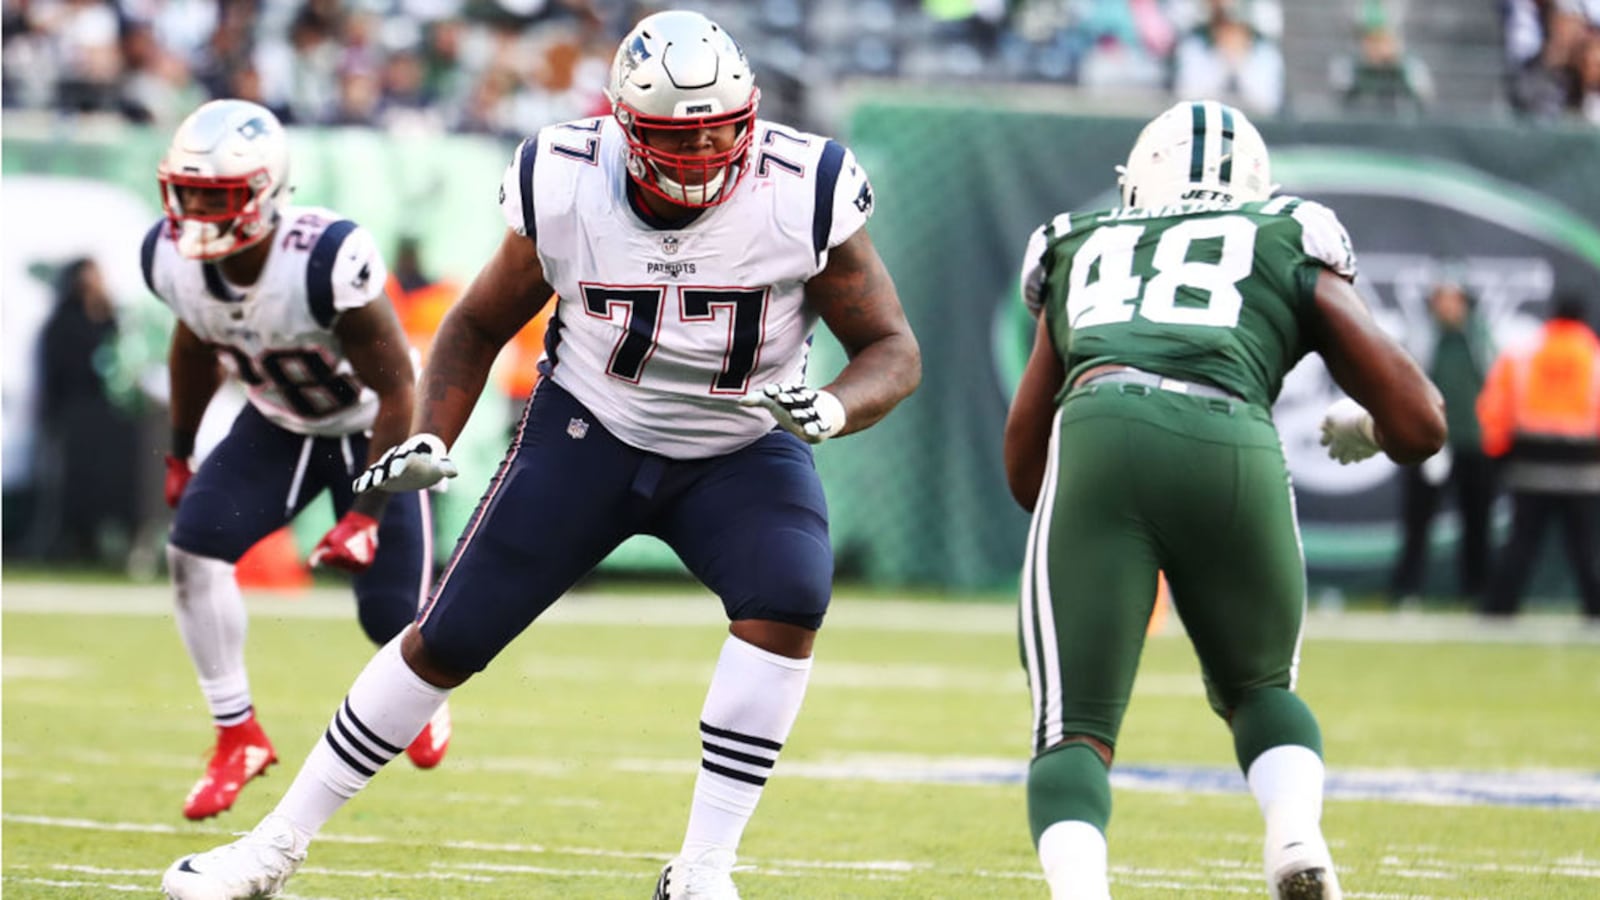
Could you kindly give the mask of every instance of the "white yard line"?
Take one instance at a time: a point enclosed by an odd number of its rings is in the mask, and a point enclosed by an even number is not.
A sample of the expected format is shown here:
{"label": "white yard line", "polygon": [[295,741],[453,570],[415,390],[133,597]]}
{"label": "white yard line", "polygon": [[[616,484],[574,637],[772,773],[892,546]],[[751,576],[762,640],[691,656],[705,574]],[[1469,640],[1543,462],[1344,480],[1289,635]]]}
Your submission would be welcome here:
{"label": "white yard line", "polygon": [[[1600,628],[1585,625],[1575,612],[1527,612],[1506,622],[1487,623],[1468,613],[1311,612],[1306,632],[1309,640],[1344,640],[1386,643],[1497,643],[1544,645],[1571,644],[1600,645]],[[904,632],[1005,635],[1016,632],[1015,611],[1010,603],[883,598],[852,598],[847,595],[834,604],[828,616],[829,627]],[[543,625],[633,625],[697,627],[725,622],[721,606],[711,595],[676,585],[664,588],[660,597],[585,591],[575,592],[556,604],[540,621]],[[171,616],[172,599],[167,585],[71,585],[30,582],[0,582],[0,609],[9,614]],[[352,614],[348,590],[332,587],[318,587],[303,592],[284,594],[253,592],[246,597],[252,614],[272,618],[349,618]],[[1169,618],[1169,630],[1178,626]]]}
{"label": "white yard line", "polygon": [[[413,872],[320,866],[302,868],[302,874],[363,880],[382,878],[420,882],[503,883],[497,876],[544,876],[643,882],[653,877],[652,873],[470,860],[433,863],[429,869]],[[1169,890],[1184,896],[1259,895],[1254,868],[1232,860],[1215,860],[1198,868],[1166,869],[1120,865],[1111,866],[1112,881],[1117,887]],[[737,870],[770,877],[809,878],[828,872],[847,872],[860,880],[899,881],[914,872],[945,872],[1001,881],[1041,882],[1037,871],[997,870],[951,870],[928,863],[893,860],[855,862],[787,859],[751,860]],[[146,894],[161,871],[150,868],[111,868],[85,865],[55,864],[47,871],[80,878],[35,877],[36,866],[8,868],[4,882],[74,891],[91,890]],[[1570,866],[1509,866],[1496,862],[1408,860],[1386,855],[1378,865],[1387,875],[1432,880],[1458,881],[1474,872],[1509,871],[1537,876],[1589,878],[1600,877],[1599,867],[1575,859]],[[416,846],[421,843],[458,851],[520,852],[532,855],[572,855],[605,856],[658,862],[662,854],[603,851],[591,848],[457,841],[440,843],[335,834],[319,835],[319,843],[352,843],[366,845]],[[217,828],[176,827],[165,823],[112,822],[7,813],[2,819],[9,824],[122,833],[177,834],[220,837],[232,834]],[[1431,894],[1346,891],[1346,896],[1363,900],[1436,900]],[[369,896],[315,898],[288,893],[284,900],[389,900]],[[131,878],[147,880],[137,885],[120,880]],[[82,876],[103,876],[103,880],[83,880]]]}
{"label": "white yard line", "polygon": [[[500,883],[498,876],[547,876],[635,881],[648,881],[652,873],[470,860],[434,863],[427,870],[410,873],[317,865],[300,870],[306,874],[366,880],[379,877],[422,882]],[[1001,881],[1041,881],[1036,870],[952,870],[929,863],[897,860],[842,861],[750,858],[738,870],[771,877],[810,878],[829,872],[845,872],[864,880],[898,881],[915,872],[945,872]],[[1600,879],[1600,860],[1580,856],[1547,865],[1430,858],[1407,859],[1390,853],[1372,865],[1388,876],[1428,881],[1461,882],[1477,873],[1502,871],[1547,878]],[[1110,867],[1114,885],[1169,890],[1185,895],[1259,894],[1254,866],[1219,858],[1197,867],[1170,869],[1120,865]],[[49,866],[47,871],[81,878],[34,877],[35,866],[8,868],[5,882],[73,890],[91,889],[120,892],[149,892],[148,884],[129,884],[120,878],[156,879],[160,870],[61,864]],[[659,862],[665,854],[603,850],[595,848],[459,841],[431,842],[326,833],[318,837],[319,843],[401,846],[428,845],[456,851],[588,856]],[[174,834],[217,837],[231,836],[232,832],[214,828],[179,827],[164,823],[116,822],[7,813],[2,819],[9,824],[121,833]],[[1346,896],[1363,900],[1434,900],[1430,894],[1347,891]],[[319,900],[298,895],[286,895],[286,900]],[[80,876],[104,876],[105,880],[83,881]]]}

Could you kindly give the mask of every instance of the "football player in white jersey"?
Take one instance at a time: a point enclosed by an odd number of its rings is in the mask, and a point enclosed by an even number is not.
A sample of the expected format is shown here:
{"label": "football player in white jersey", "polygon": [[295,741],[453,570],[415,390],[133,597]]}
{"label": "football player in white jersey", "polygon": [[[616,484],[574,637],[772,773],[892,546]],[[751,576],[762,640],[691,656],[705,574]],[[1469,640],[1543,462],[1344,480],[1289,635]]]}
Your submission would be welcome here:
{"label": "football player in white jersey", "polygon": [[[913,391],[920,379],[920,354],[890,279],[864,228],[874,200],[865,173],[842,144],[756,119],[758,92],[743,52],[717,25],[698,13],[671,11],[646,17],[622,40],[608,90],[615,115],[549,126],[518,147],[502,186],[501,205],[509,226],[502,243],[440,327],[425,374],[411,436],[364,473],[357,489],[416,490],[451,474],[447,453],[479,396],[496,352],[556,293],[543,371],[509,451],[417,625],[379,652],[359,678],[277,809],[240,841],[174,862],[163,883],[175,898],[269,896],[295,871],[317,829],[430,719],[434,709],[628,536],[644,533],[661,538],[722,601],[731,624],[699,718],[702,758],[681,850],[657,878],[656,898],[737,898],[730,874],[739,841],[801,705],[811,666],[812,644],[829,602],[833,567],[825,504],[810,445],[870,427]],[[842,342],[850,361],[825,388],[804,387],[808,340],[818,319]]]}
{"label": "football player in white jersey", "polygon": [[[146,235],[140,257],[147,285],[177,316],[170,352],[172,452],[167,458],[166,500],[176,511],[167,549],[179,629],[218,732],[212,759],[184,803],[184,816],[200,820],[230,809],[243,785],[274,763],[277,755],[255,715],[245,662],[246,611],[233,568],[242,554],[328,489],[339,520],[311,553],[311,563],[353,572],[360,625],[371,640],[383,646],[414,620],[432,576],[431,526],[425,493],[354,495],[350,479],[406,434],[414,400],[414,358],[384,291],[386,267],[370,233],[329,209],[289,205],[288,148],[284,128],[267,109],[238,99],[204,103],[180,125],[158,170],[165,216]],[[197,430],[208,404],[227,374],[242,382],[250,402],[196,472],[191,464]],[[417,766],[437,766],[449,737],[446,712],[409,749]]]}

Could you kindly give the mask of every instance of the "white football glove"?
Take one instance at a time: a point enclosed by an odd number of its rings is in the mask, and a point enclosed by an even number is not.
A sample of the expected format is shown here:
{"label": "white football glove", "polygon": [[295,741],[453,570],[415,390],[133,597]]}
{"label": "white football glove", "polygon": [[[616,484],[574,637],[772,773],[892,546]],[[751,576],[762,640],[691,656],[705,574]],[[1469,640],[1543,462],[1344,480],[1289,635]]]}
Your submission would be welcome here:
{"label": "white football glove", "polygon": [[840,432],[844,428],[846,416],[843,405],[833,394],[801,385],[784,385],[770,384],[739,399],[740,405],[748,407],[766,407],[780,427],[811,444],[817,444]]}
{"label": "white football glove", "polygon": [[354,491],[359,494],[375,489],[396,493],[426,489],[447,478],[456,477],[459,468],[447,457],[447,449],[440,438],[432,434],[423,433],[416,435],[386,451],[377,462],[367,468],[354,482]]}
{"label": "white football glove", "polygon": [[1375,455],[1381,448],[1375,439],[1374,424],[1371,414],[1352,399],[1342,398],[1329,406],[1324,415],[1321,425],[1321,444],[1328,448],[1329,457],[1343,464],[1361,461]]}

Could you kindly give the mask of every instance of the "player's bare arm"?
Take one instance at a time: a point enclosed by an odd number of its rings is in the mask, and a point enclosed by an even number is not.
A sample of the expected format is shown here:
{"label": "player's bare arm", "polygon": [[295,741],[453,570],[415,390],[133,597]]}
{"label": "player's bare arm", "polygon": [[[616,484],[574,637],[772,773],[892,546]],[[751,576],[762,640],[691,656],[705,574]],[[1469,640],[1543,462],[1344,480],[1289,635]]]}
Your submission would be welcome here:
{"label": "player's bare arm", "polygon": [[1409,354],[1398,343],[1379,328],[1357,291],[1347,280],[1330,271],[1320,272],[1315,289],[1315,344],[1336,383],[1373,416],[1375,441],[1393,461],[1403,464],[1420,462],[1441,449],[1446,433],[1442,396]]}
{"label": "player's bare arm", "polygon": [[831,251],[826,268],[807,282],[805,297],[846,351],[849,361],[826,390],[838,398],[847,413],[842,435],[865,429],[880,420],[898,403],[914,391],[921,379],[920,349],[903,311],[894,285],[864,227]]}
{"label": "player's bare arm", "polygon": [[420,396],[412,426],[413,434],[437,434],[448,447],[457,439],[482,391],[498,351],[539,312],[552,295],[533,241],[508,229],[500,246],[442,321],[421,380]]}
{"label": "player's bare arm", "polygon": [[1003,455],[1009,488],[1015,501],[1029,513],[1034,509],[1047,465],[1050,433],[1056,407],[1055,397],[1065,382],[1065,369],[1051,342],[1047,317],[1040,314],[1034,345],[1009,410],[1004,432]]}
{"label": "player's bare arm", "polygon": [[[373,422],[367,465],[376,462],[386,449],[403,441],[408,435],[415,397],[415,376],[410,355],[410,348],[396,314],[387,297],[381,297],[363,306],[344,312],[334,325],[334,330],[357,376],[379,396],[379,406]],[[368,492],[357,497],[353,509],[376,518],[388,496],[379,492]]]}
{"label": "player's bare arm", "polygon": [[214,349],[203,341],[183,321],[177,321],[169,351],[170,406],[169,413],[173,445],[171,449],[174,456],[184,460],[193,455],[195,438],[208,404],[221,384],[223,375]]}

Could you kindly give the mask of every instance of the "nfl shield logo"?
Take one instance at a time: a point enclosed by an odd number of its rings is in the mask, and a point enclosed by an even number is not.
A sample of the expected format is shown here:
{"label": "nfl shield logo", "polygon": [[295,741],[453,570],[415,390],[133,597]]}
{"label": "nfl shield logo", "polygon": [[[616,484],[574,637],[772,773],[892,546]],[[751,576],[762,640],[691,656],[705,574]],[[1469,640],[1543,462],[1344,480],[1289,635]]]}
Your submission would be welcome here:
{"label": "nfl shield logo", "polygon": [[589,428],[589,424],[580,418],[571,418],[566,430],[570,438],[577,439],[583,439],[586,435]]}
{"label": "nfl shield logo", "polygon": [[662,249],[665,254],[670,255],[676,254],[679,249],[679,238],[672,235],[668,235],[662,237]]}

